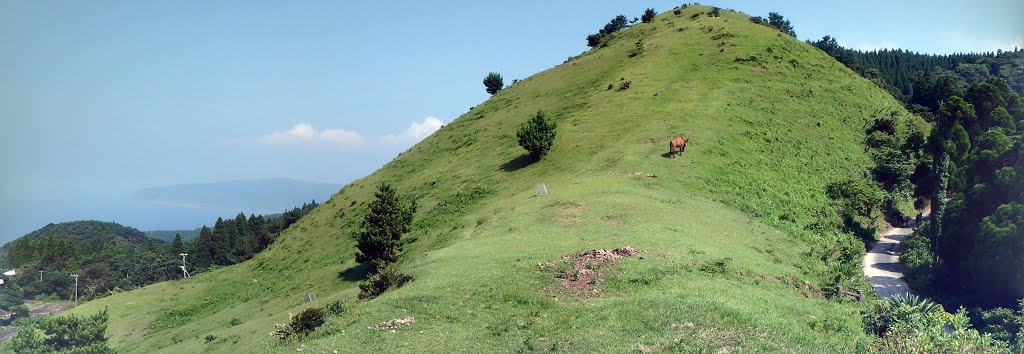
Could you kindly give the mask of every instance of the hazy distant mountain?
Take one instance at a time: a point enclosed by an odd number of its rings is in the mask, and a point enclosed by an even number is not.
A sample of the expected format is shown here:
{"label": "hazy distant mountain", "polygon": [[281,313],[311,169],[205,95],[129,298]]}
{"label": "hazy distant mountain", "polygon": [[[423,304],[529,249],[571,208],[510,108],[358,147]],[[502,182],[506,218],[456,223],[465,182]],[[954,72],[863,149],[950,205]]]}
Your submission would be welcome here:
{"label": "hazy distant mountain", "polygon": [[137,200],[169,205],[195,208],[242,211],[249,213],[277,213],[289,208],[314,200],[323,201],[339,190],[342,186],[331,183],[303,181],[283,178],[244,180],[162,186],[149,188],[138,191],[132,196]]}
{"label": "hazy distant mountain", "polygon": [[196,238],[199,234],[202,228],[196,228],[189,230],[158,230],[144,231],[145,235],[151,238],[157,239],[169,242],[173,241],[175,235],[180,235],[183,241],[187,241]]}

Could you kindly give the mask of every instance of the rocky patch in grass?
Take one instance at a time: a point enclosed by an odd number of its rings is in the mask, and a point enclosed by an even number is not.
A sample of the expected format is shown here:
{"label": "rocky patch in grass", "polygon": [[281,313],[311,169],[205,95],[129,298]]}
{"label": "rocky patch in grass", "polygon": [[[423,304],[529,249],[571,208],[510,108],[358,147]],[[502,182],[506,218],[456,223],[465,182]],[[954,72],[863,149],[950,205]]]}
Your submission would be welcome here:
{"label": "rocky patch in grass", "polygon": [[582,253],[563,256],[560,260],[541,263],[537,265],[543,270],[554,269],[555,277],[568,290],[577,296],[591,297],[597,295],[600,291],[598,285],[608,277],[602,272],[603,268],[616,262],[620,258],[634,256],[639,252],[631,247],[627,246],[621,248],[610,250],[599,249],[591,250]]}
{"label": "rocky patch in grass", "polygon": [[408,317],[400,319],[395,319],[379,323],[370,328],[372,329],[385,330],[389,329],[393,331],[406,327],[410,326],[416,322],[414,317]]}

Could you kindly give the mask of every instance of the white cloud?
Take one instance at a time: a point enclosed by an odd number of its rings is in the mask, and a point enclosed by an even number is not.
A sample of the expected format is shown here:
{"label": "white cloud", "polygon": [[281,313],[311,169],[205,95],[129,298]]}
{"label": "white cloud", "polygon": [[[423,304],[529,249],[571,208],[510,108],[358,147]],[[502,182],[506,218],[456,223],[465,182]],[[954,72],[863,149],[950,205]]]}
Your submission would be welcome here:
{"label": "white cloud", "polygon": [[869,51],[885,49],[894,49],[903,48],[900,44],[887,40],[883,40],[878,43],[871,43],[863,42],[856,45],[855,49],[862,51]]}
{"label": "white cloud", "polygon": [[414,122],[404,131],[398,134],[389,134],[384,137],[386,141],[397,144],[415,144],[433,133],[442,127],[446,123],[435,117],[429,116],[425,118],[423,122]]}
{"label": "white cloud", "polygon": [[284,143],[328,142],[334,143],[353,144],[358,144],[362,142],[363,138],[358,132],[339,129],[332,129],[328,128],[318,131],[311,124],[305,123],[300,123],[293,126],[290,130],[282,132],[276,131],[258,138],[260,142],[277,144]]}

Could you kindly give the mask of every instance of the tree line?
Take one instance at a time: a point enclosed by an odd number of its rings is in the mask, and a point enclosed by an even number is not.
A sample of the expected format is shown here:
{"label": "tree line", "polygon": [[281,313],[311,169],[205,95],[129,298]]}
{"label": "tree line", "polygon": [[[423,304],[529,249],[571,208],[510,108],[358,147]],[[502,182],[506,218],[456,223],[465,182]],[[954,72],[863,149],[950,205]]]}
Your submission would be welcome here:
{"label": "tree line", "polygon": [[876,168],[886,173],[872,175],[857,188],[835,189],[850,194],[836,195],[848,205],[886,209],[880,204],[885,195],[875,192],[894,185],[900,190],[910,189],[910,195],[918,201],[918,207],[931,206],[932,217],[903,242],[901,260],[905,268],[906,279],[915,290],[953,308],[963,306],[971,309],[965,313],[976,329],[1002,342],[1022,346],[1024,318],[1020,301],[1024,298],[1024,220],[1024,98],[1024,50],[942,55],[925,55],[902,50],[859,51],[840,47],[834,37],[827,36],[811,43],[841,63],[890,92],[909,110],[925,119],[930,124],[928,137],[902,135],[898,139],[886,138],[890,130],[879,119],[865,132],[868,149],[889,149],[897,159],[876,159]]}
{"label": "tree line", "polygon": [[113,223],[86,221],[50,225],[4,245],[0,252],[0,264],[6,269],[17,269],[19,275],[12,277],[4,276],[5,285],[0,285],[0,310],[23,303],[21,299],[30,298],[50,300],[73,298],[75,288],[73,274],[79,275],[79,298],[87,300],[165,280],[181,278],[182,253],[188,253],[187,266],[190,273],[202,272],[214,267],[235,264],[249,259],[269,246],[279,234],[319,205],[314,201],[274,216],[251,215],[247,217],[240,213],[233,219],[218,219],[212,228],[204,226],[197,238],[185,242],[178,234],[170,243],[147,237],[140,231]]}

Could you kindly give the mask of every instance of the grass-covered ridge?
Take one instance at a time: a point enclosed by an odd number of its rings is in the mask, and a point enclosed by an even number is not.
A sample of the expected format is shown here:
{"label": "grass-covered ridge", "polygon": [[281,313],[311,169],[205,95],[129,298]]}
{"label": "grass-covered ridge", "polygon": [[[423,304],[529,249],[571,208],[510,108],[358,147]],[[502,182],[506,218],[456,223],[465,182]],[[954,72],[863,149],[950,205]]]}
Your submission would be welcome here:
{"label": "grass-covered ridge", "polygon": [[[112,346],[132,352],[230,352],[292,350],[300,344],[280,346],[268,333],[303,308],[301,296],[315,291],[318,307],[338,299],[352,302],[304,343],[306,350],[452,352],[568,350],[572,351],[703,350],[850,352],[863,341],[857,305],[825,299],[813,288],[825,282],[814,252],[831,216],[824,185],[833,180],[858,175],[869,162],[861,144],[865,124],[879,107],[901,109],[895,99],[819,50],[775,30],[749,22],[747,15],[723,10],[720,17],[692,16],[711,7],[689,6],[677,15],[670,11],[614,35],[606,47],[596,49],[512,85],[404,153],[378,171],[347,186],[283,234],[270,248],[248,262],[179,281],[162,283],[88,303],[73,312],[90,313],[109,307]],[[418,195],[420,205],[402,269],[417,280],[371,301],[355,302],[360,273],[355,261],[353,235],[378,182],[388,180],[403,193]],[[637,256],[621,259],[610,269],[599,296],[583,300],[560,291],[552,273],[537,264],[591,249],[627,246],[643,251]],[[515,138],[515,129],[541,109],[559,125],[557,139],[544,160],[530,165]],[[668,138],[684,133],[691,140],[681,158],[665,158]],[[382,321],[413,316],[417,323],[395,332],[367,328]],[[544,182],[551,194],[534,197],[533,185]]]}

